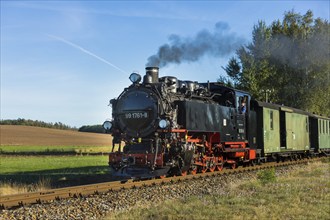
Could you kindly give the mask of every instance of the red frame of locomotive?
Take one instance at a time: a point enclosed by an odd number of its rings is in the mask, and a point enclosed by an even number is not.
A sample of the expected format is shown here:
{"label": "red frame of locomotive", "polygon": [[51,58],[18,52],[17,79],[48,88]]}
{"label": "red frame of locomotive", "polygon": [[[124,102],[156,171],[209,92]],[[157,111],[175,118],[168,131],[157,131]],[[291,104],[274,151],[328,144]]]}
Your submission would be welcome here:
{"label": "red frame of locomotive", "polygon": [[[191,132],[185,129],[173,129],[169,130],[158,130],[160,136],[165,133],[174,133],[180,138],[185,140],[186,143],[195,144],[196,147],[205,147],[205,153],[194,158],[190,168],[180,173],[186,176],[188,172],[192,174],[218,171],[222,170],[225,164],[228,164],[230,168],[235,169],[239,164],[253,164],[256,159],[256,150],[247,147],[247,141],[237,142],[221,142],[219,132],[212,132],[202,133],[207,136],[204,139],[197,134],[201,133]],[[113,164],[120,163],[124,157],[134,157],[134,164],[138,166],[144,166],[154,164],[158,168],[165,166],[164,161],[164,146],[162,146],[162,152],[157,153],[156,162],[155,161],[155,153],[132,153],[126,154],[121,151],[109,153],[109,164]],[[195,134],[197,137],[192,138]]]}

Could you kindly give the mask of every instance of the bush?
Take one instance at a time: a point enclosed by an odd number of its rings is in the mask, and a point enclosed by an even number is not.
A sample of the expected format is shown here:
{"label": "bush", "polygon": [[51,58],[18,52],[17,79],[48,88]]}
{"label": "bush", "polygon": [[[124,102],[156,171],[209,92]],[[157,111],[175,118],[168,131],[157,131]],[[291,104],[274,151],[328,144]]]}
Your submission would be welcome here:
{"label": "bush", "polygon": [[276,181],[275,168],[270,168],[272,169],[268,169],[260,171],[257,173],[257,177],[261,184],[263,185],[274,182]]}
{"label": "bush", "polygon": [[81,127],[77,130],[80,132],[85,132],[100,133],[105,133],[104,129],[102,125],[85,125]]}

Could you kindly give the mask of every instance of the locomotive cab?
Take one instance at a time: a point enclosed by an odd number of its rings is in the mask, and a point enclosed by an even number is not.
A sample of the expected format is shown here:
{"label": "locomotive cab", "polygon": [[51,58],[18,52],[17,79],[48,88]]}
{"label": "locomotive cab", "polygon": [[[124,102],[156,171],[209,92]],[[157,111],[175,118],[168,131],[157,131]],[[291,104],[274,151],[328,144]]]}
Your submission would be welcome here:
{"label": "locomotive cab", "polygon": [[[220,131],[221,139],[223,141],[246,141],[248,136],[247,132],[249,123],[250,111],[250,105],[251,97],[249,93],[242,91],[230,88],[218,83],[206,83],[201,85],[207,86],[212,93],[215,94],[213,99],[217,102],[218,106],[216,112],[220,115],[219,119],[214,118],[211,123],[217,122],[216,130]],[[242,108],[244,102],[244,109]]]}

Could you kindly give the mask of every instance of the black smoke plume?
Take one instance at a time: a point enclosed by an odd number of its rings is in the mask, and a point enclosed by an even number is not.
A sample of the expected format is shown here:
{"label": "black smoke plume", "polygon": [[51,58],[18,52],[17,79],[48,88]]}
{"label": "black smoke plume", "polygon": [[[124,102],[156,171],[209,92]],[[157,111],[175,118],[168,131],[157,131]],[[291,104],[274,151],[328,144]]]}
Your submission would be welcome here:
{"label": "black smoke plume", "polygon": [[223,57],[229,55],[241,46],[246,40],[241,37],[239,37],[234,33],[229,32],[229,27],[227,23],[219,22],[215,24],[215,28],[213,34],[207,30],[203,30],[197,33],[194,38],[183,38],[177,35],[171,35],[169,38],[169,43],[162,45],[158,50],[157,54],[153,55],[149,57],[146,66],[154,66],[163,67],[167,65],[172,63],[179,64],[182,62],[193,62],[198,60],[205,55],[217,57]]}

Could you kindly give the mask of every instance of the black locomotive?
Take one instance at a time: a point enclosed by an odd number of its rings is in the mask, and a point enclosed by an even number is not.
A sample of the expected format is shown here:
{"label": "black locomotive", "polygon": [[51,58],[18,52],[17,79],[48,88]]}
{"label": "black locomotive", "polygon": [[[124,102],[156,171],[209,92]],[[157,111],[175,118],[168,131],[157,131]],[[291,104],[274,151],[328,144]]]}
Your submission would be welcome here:
{"label": "black locomotive", "polygon": [[[216,170],[222,170],[224,166],[232,168],[242,165],[250,165],[268,160],[283,160],[287,158],[302,158],[312,153],[327,152],[329,146],[313,148],[309,145],[312,139],[310,129],[312,119],[318,123],[318,116],[282,106],[254,101],[248,93],[227,87],[215,82],[198,83],[191,81],[183,81],[171,76],[159,77],[159,69],[155,67],[146,67],[146,75],[142,78],[138,73],[132,73],[129,78],[133,83],[121,93],[118,98],[110,101],[112,108],[112,121],[107,121],[102,125],[113,137],[113,148],[109,156],[109,164],[112,174],[132,178],[139,178],[162,177],[168,175],[183,175]],[[290,115],[285,113],[299,114],[306,123],[308,140],[303,142],[303,148],[291,149],[291,136],[286,132]],[[329,118],[323,118],[329,128]],[[330,127],[328,132],[325,138],[329,140]],[[118,145],[118,150],[114,153],[114,147]],[[120,148],[123,142],[123,149]]]}

